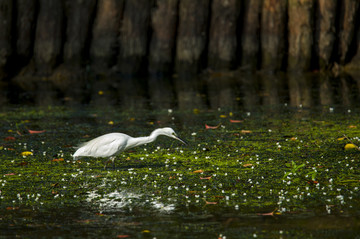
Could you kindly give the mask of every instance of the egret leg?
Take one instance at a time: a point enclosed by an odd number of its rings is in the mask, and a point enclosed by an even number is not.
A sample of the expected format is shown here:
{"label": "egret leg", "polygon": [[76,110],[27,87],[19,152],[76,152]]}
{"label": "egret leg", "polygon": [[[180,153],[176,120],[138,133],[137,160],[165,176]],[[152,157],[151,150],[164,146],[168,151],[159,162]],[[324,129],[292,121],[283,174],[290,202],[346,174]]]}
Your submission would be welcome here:
{"label": "egret leg", "polygon": [[115,157],[110,157],[109,160],[108,159],[105,163],[104,170],[105,170],[108,164],[109,162],[110,164],[110,160],[111,161],[113,165],[113,169],[115,169],[115,164],[114,160],[115,162]]}

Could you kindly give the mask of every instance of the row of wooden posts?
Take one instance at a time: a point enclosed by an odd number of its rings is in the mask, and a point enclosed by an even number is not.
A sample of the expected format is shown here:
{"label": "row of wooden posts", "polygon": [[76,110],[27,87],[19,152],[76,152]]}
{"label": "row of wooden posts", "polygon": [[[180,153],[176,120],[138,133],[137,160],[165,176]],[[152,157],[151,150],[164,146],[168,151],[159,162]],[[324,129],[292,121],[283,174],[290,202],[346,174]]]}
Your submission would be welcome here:
{"label": "row of wooden posts", "polygon": [[262,70],[270,72],[283,71],[301,71],[326,70],[339,66],[351,69],[360,68],[360,11],[359,0],[127,0],[0,0],[0,79],[5,80],[27,76],[51,77],[62,72],[90,70],[99,73],[117,72],[126,75],[150,74],[155,75],[198,73],[206,69],[217,71],[224,71],[242,69],[251,71]]}

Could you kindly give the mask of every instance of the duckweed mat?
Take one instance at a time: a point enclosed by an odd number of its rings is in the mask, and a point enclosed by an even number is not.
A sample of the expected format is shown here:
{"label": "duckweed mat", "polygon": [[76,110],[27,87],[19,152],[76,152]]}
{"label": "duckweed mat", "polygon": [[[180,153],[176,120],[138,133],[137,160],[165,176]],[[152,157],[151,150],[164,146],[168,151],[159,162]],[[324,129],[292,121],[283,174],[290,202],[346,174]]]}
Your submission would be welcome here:
{"label": "duckweed mat", "polygon": [[[9,108],[1,110],[0,179],[0,221],[1,237],[40,237],[153,238],[315,238],[354,237],[360,234],[360,182],[359,165],[360,127],[358,110],[338,108],[297,109],[280,106],[270,109],[260,108],[253,112],[224,110],[212,111],[196,109],[182,112],[174,110],[154,111],[143,110],[126,112],[113,108],[68,108],[60,107],[38,108]],[[158,127],[172,127],[189,145],[183,145],[177,141],[161,136],[153,143],[135,148],[120,154],[113,167],[104,168],[105,159],[84,157],[74,161],[72,157],[76,146],[97,136],[111,132],[122,132],[135,137],[148,135]]]}

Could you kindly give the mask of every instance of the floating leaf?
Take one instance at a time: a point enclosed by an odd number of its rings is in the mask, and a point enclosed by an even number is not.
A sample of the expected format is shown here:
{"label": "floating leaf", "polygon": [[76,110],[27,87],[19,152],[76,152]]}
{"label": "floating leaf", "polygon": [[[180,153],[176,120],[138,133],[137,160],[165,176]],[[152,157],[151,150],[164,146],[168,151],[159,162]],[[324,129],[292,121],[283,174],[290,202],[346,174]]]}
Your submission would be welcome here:
{"label": "floating leaf", "polygon": [[109,121],[108,123],[109,125],[113,125],[115,123],[113,121]]}
{"label": "floating leaf", "polygon": [[11,141],[15,140],[15,137],[9,136],[4,139],[6,141]]}
{"label": "floating leaf", "polygon": [[218,203],[216,202],[211,202],[205,201],[207,205],[214,205]]}
{"label": "floating leaf", "polygon": [[19,166],[24,166],[28,165],[28,162],[24,161],[26,162],[22,162],[17,165]]}
{"label": "floating leaf", "polygon": [[206,124],[205,123],[205,128],[208,129],[216,129],[222,124],[220,124],[216,126],[210,126]]}
{"label": "floating leaf", "polygon": [[349,143],[345,145],[344,149],[347,150],[352,149],[356,149],[359,148],[355,145],[351,143]]}
{"label": "floating leaf", "polygon": [[243,134],[248,134],[253,132],[250,130],[241,130],[242,135]]}
{"label": "floating leaf", "polygon": [[351,125],[347,127],[351,128],[357,128],[357,126],[355,125]]}
{"label": "floating leaf", "polygon": [[249,167],[253,165],[254,164],[248,163],[247,164],[243,164],[243,167]]}
{"label": "floating leaf", "polygon": [[29,151],[25,151],[20,154],[23,156],[28,156],[33,155],[33,152]]}
{"label": "floating leaf", "polygon": [[207,176],[209,177],[200,177],[201,180],[209,180],[213,177],[211,176]]}
{"label": "floating leaf", "polygon": [[30,129],[27,131],[31,134],[38,134],[46,132],[46,130],[37,131],[35,130],[30,130]]}
{"label": "floating leaf", "polygon": [[100,90],[99,92],[98,90],[98,95],[103,95],[104,93],[104,92]]}
{"label": "floating leaf", "polygon": [[225,115],[220,115],[220,118],[227,118],[227,116]]}
{"label": "floating leaf", "polygon": [[14,173],[10,173],[8,174],[4,174],[4,176],[11,176],[16,174]]}
{"label": "floating leaf", "polygon": [[193,171],[192,173],[203,173],[204,171],[200,169],[200,170]]}
{"label": "floating leaf", "polygon": [[345,137],[341,137],[341,138],[336,139],[340,141],[345,139]]}
{"label": "floating leaf", "polygon": [[292,141],[296,141],[297,139],[297,137],[291,137],[290,140]]}
{"label": "floating leaf", "polygon": [[120,238],[129,238],[131,236],[129,235],[118,235],[115,237]]}
{"label": "floating leaf", "polygon": [[199,114],[200,112],[200,110],[196,108],[194,108],[193,111],[194,114]]}
{"label": "floating leaf", "polygon": [[150,230],[144,230],[141,232],[146,233],[150,233]]}
{"label": "floating leaf", "polygon": [[51,161],[53,162],[57,162],[64,161],[64,159],[62,158],[56,158]]}
{"label": "floating leaf", "polygon": [[241,123],[244,121],[242,120],[236,120],[230,119],[230,121],[229,119],[230,123]]}

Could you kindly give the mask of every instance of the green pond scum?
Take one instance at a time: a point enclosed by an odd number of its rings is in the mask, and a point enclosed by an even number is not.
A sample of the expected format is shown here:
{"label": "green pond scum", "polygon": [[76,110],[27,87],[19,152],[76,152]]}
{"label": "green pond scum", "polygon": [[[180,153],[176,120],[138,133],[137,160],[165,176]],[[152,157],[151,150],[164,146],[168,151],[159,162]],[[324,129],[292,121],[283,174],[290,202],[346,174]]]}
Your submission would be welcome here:
{"label": "green pond scum", "polygon": [[[353,238],[360,233],[360,161],[360,137],[359,111],[355,109],[333,108],[303,109],[282,106],[270,109],[260,108],[253,112],[224,110],[212,111],[195,109],[190,111],[165,110],[161,111],[120,111],[115,108],[67,108],[63,107],[2,109],[0,113],[1,124],[0,165],[0,220],[1,238],[18,236],[23,237],[47,237],[70,238],[76,237],[117,238],[330,238],[338,237]],[[74,161],[72,157],[76,146],[97,136],[111,132],[122,132],[136,137],[150,134],[153,129],[166,126],[171,127],[188,142],[187,146],[160,136],[156,142],[121,153],[115,162],[115,168],[110,167],[104,170],[105,158],[84,158]],[[355,147],[345,148],[349,143]]]}

